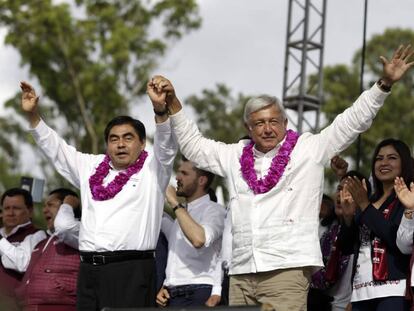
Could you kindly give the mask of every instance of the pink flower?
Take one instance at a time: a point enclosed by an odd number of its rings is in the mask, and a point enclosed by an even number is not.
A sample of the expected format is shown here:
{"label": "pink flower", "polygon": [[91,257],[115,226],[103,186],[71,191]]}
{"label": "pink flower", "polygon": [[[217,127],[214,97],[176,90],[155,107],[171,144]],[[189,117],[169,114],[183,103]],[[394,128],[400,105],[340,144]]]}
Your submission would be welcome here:
{"label": "pink flower", "polygon": [[273,159],[267,175],[264,178],[258,179],[254,167],[254,159],[253,150],[254,142],[252,141],[243,148],[243,152],[239,162],[240,162],[242,175],[252,191],[256,194],[266,193],[276,185],[279,181],[284,172],[287,165],[290,159],[290,156],[296,144],[299,137],[298,133],[288,129],[285,141],[279,150],[277,155]]}
{"label": "pink flower", "polygon": [[141,170],[148,155],[148,154],[144,149],[139,156],[136,162],[130,166],[124,171],[119,173],[106,187],[103,186],[103,182],[104,178],[108,175],[110,168],[110,164],[109,166],[110,158],[106,154],[104,160],[100,163],[96,169],[95,173],[89,179],[89,184],[93,199],[97,201],[102,201],[107,200],[112,198],[121,191],[123,187],[129,180],[131,176],[137,173]]}

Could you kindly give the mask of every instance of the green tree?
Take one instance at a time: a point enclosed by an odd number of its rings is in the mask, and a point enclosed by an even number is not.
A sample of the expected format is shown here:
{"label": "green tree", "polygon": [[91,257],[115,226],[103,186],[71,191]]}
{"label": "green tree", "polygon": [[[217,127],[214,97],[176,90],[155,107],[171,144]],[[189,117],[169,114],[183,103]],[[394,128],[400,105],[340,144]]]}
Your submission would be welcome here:
{"label": "green tree", "polygon": [[[413,73],[406,75],[403,80],[394,85],[391,94],[377,115],[370,129],[361,135],[361,163],[360,170],[366,175],[370,175],[371,156],[376,144],[383,139],[391,137],[401,139],[410,146],[414,146],[414,106]],[[355,54],[351,66],[341,65],[324,67],[324,91],[325,97],[322,110],[329,125],[336,116],[347,108],[359,96],[359,82],[361,53],[359,49]],[[414,43],[414,32],[409,29],[388,29],[382,34],[374,35],[366,44],[366,59],[365,64],[364,87],[368,88],[382,75],[382,65],[379,59],[381,55],[390,59],[394,50],[401,44]],[[355,163],[358,145],[354,143],[342,154]]]}
{"label": "green tree", "polygon": [[[196,0],[128,1],[80,0],[62,3],[50,0],[0,0],[0,23],[7,31],[5,43],[12,46],[20,53],[22,65],[27,67],[32,75],[41,86],[42,100],[42,113],[52,127],[56,128],[65,139],[82,151],[95,153],[100,152],[104,143],[102,134],[107,121],[116,115],[127,114],[131,103],[144,93],[145,85],[151,71],[156,67],[158,59],[165,54],[168,45],[178,39],[188,31],[198,28],[201,24]],[[14,112],[8,120],[11,126],[20,128],[21,124],[19,101],[21,95],[17,95],[5,104]],[[27,141],[26,134],[18,133],[23,140]],[[14,153],[13,157],[17,160],[18,154]],[[46,172],[47,177],[52,170]]]}
{"label": "green tree", "polygon": [[10,133],[19,133],[20,129],[12,124],[7,118],[0,118],[0,127],[2,130],[0,133],[0,147],[2,151],[0,155],[0,170],[1,174],[0,183],[0,193],[9,188],[16,186],[19,182],[20,177],[19,172],[19,166],[14,157],[17,153],[15,145],[11,141],[15,140],[18,135],[10,136]]}

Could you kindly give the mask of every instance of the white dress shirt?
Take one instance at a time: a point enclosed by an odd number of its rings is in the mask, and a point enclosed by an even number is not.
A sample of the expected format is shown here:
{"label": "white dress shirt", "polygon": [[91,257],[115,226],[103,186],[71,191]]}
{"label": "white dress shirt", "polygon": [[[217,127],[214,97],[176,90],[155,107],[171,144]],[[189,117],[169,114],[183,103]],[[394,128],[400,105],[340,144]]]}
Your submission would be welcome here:
{"label": "white dress shirt", "polygon": [[[155,250],[161,223],[165,192],[171,175],[173,162],[176,152],[176,143],[171,133],[170,123],[168,119],[166,122],[157,124],[154,140],[154,152],[150,152],[141,171],[133,175],[120,192],[111,199],[103,201],[95,201],[92,197],[89,185],[89,177],[94,174],[97,167],[104,159],[104,155],[95,155],[78,152],[75,148],[69,145],[42,121],[31,131],[35,141],[54,165],[57,171],[73,185],[81,190],[82,217],[79,232],[79,250],[101,252],[123,250]],[[104,185],[112,181],[119,172],[112,168],[104,180]]]}
{"label": "white dress shirt", "polygon": [[[60,207],[54,221],[55,230],[53,233],[48,230],[47,232],[40,230],[25,237],[23,241],[19,243],[11,243],[5,239],[0,240],[0,252],[2,263],[5,268],[12,269],[21,272],[25,272],[31,260],[31,255],[37,244],[48,237],[51,239],[56,236],[59,242],[65,243],[73,248],[78,249],[78,240],[79,226],[80,222],[74,218],[73,208],[68,204],[63,203]],[[74,225],[71,228],[60,225],[61,223]],[[67,220],[71,218],[72,222]]]}
{"label": "white dress shirt", "polygon": [[[400,251],[404,254],[410,255],[412,252],[413,245],[414,223],[414,219],[410,219],[405,217],[405,215],[403,215],[397,233],[396,243]],[[412,287],[414,284],[414,273],[411,273],[411,278],[410,283]],[[413,267],[412,265],[411,270],[414,271]]]}
{"label": "white dress shirt", "polygon": [[54,233],[59,239],[61,241],[75,249],[79,249],[79,232],[81,224],[79,220],[75,218],[74,212],[72,206],[68,204],[62,204],[59,209],[54,221]]}
{"label": "white dress shirt", "polygon": [[[171,116],[172,126],[184,156],[201,168],[226,178],[230,200],[229,205],[232,217],[232,260],[230,266],[230,274],[252,273],[305,266],[323,266],[318,236],[318,218],[324,183],[324,168],[333,156],[346,149],[356,138],[361,133],[367,130],[388,94],[383,92],[375,85],[369,90],[364,92],[353,105],[337,116],[333,123],[317,134],[305,133],[300,136],[283,175],[276,186],[266,193],[255,195],[242,176],[239,162],[243,148],[250,142],[246,139],[235,144],[227,144],[204,138],[199,131],[196,124],[187,118],[183,110]],[[280,145],[265,154],[254,150],[255,168],[258,177],[265,176],[269,170],[270,164]]]}
{"label": "white dress shirt", "polygon": [[164,282],[164,286],[174,286],[196,284],[208,284],[213,286],[212,295],[217,295],[221,296],[221,261],[219,257],[221,246],[221,241],[224,224],[225,211],[224,207],[210,200],[209,195],[205,195],[187,204],[187,210],[193,220],[203,227],[206,240],[204,246],[200,248],[195,248],[185,236],[181,229],[177,220],[173,220],[169,217],[163,217],[162,226],[162,231],[165,235],[168,241],[168,257],[166,271],[166,278]]}
{"label": "white dress shirt", "polygon": [[1,260],[4,267],[8,269],[12,269],[21,272],[25,272],[29,264],[31,258],[31,254],[36,245],[47,237],[46,231],[41,230],[26,236],[22,242],[18,243],[12,243],[5,239],[0,239],[0,250]]}

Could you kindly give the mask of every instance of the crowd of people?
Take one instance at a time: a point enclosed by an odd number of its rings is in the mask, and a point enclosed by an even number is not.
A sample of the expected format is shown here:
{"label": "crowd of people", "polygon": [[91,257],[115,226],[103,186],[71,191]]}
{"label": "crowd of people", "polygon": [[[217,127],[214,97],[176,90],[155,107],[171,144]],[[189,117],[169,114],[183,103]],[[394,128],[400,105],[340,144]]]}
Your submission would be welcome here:
{"label": "crowd of people", "polygon": [[[228,305],[233,306],[258,306],[279,311],[320,310],[410,310],[412,305],[414,278],[411,274],[414,224],[414,161],[408,146],[398,139],[384,139],[373,152],[372,169],[369,179],[356,171],[348,171],[346,161],[338,156],[363,132],[368,129],[392,88],[414,64],[409,58],[414,54],[410,46],[400,46],[389,60],[382,56],[383,72],[379,80],[321,132],[299,134],[287,128],[288,120],[282,104],[277,98],[266,95],[251,98],[245,105],[243,119],[248,137],[232,144],[227,144],[204,137],[195,124],[186,114],[171,82],[163,76],[155,76],[147,83],[147,94],[153,106],[156,128],[152,152],[146,150],[146,132],[143,122],[128,116],[117,116],[108,123],[104,131],[107,152],[98,155],[83,153],[68,144],[41,118],[38,95],[28,82],[21,82],[22,95],[21,108],[27,117],[33,139],[58,172],[78,190],[79,196],[72,189],[60,188],[51,191],[45,200],[43,211],[48,230],[37,229],[32,223],[33,202],[29,192],[18,188],[8,189],[1,198],[3,226],[0,230],[0,298],[7,303],[7,310],[77,310],[86,311],[106,308],[183,307]],[[210,186],[215,175],[224,177],[229,194],[227,207],[218,204]],[[339,178],[335,200],[324,194],[324,167],[329,163]],[[169,186],[177,150],[183,155],[176,174],[177,188]]]}

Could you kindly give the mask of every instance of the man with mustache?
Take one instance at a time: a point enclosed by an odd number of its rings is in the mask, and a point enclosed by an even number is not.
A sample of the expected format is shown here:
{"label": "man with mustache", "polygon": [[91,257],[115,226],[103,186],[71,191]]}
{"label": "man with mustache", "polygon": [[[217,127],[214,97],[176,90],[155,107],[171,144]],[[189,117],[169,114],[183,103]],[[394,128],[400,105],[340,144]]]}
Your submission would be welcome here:
{"label": "man with mustache", "polygon": [[10,269],[25,273],[20,286],[16,288],[16,293],[19,303],[24,311],[30,311],[34,310],[41,311],[76,311],[76,284],[79,267],[78,237],[70,234],[67,230],[63,230],[56,224],[59,211],[66,209],[73,215],[80,215],[79,199],[74,191],[64,188],[59,188],[50,192],[45,201],[43,208],[43,215],[46,221],[47,231],[40,231],[26,237],[24,241],[19,245],[8,244],[1,253],[4,266]]}
{"label": "man with mustache", "polygon": [[[104,137],[106,144],[106,154],[95,155],[80,152],[68,144],[41,119],[38,104],[39,98],[31,84],[22,81],[21,88],[23,93],[21,106],[30,124],[30,131],[38,145],[59,173],[80,191],[83,212],[79,233],[80,268],[77,286],[77,310],[100,310],[105,307],[120,308],[146,307],[155,305],[155,268],[154,253],[160,229],[165,193],[171,174],[177,147],[171,131],[168,114],[162,105],[154,105],[156,127],[153,152],[146,152],[146,130],[142,122],[129,116],[116,116],[108,123],[104,131]],[[150,90],[156,94],[158,90]]]}
{"label": "man with mustache", "polygon": [[[163,286],[158,293],[156,303],[162,307],[183,307],[207,305],[214,306],[220,302],[221,290],[221,262],[219,258],[224,221],[225,211],[224,207],[210,200],[209,191],[214,175],[208,172],[198,169],[188,159],[183,159],[176,174],[177,186],[176,191],[172,186],[168,187],[166,198],[169,204],[173,209],[176,217],[175,221],[165,215],[162,222],[162,231],[168,239],[168,256],[165,274],[166,278]],[[185,198],[185,204],[179,203],[177,196]]]}
{"label": "man with mustache", "polygon": [[196,124],[187,117],[170,81],[163,76],[155,76],[150,86],[165,93],[163,97],[151,94],[152,103],[164,104],[169,111],[173,130],[177,138],[182,153],[200,168],[226,178],[230,198],[229,207],[231,216],[232,256],[230,267],[230,305],[252,305],[268,303],[279,311],[294,311],[305,310],[309,281],[313,268],[323,266],[318,236],[318,218],[324,183],[324,167],[331,158],[347,148],[360,134],[368,129],[392,87],[414,64],[409,58],[414,54],[410,46],[400,46],[389,61],[381,56],[383,67],[382,76],[372,88],[362,93],[353,105],[337,116],[333,122],[318,134],[306,133],[301,135],[287,128],[288,120],[282,104],[277,98],[266,95],[251,98],[245,105],[243,121],[250,138],[233,144],[226,144],[203,137]]}
{"label": "man with mustache", "polygon": [[[19,188],[12,188],[5,191],[2,196],[1,199],[3,226],[0,230],[0,256],[5,249],[6,249],[8,244],[18,245],[29,235],[33,234],[39,230],[34,227],[31,221],[33,210],[33,200],[31,194],[27,190]],[[8,300],[11,305],[7,307],[11,310],[18,308],[14,305],[15,295],[14,290],[18,287],[23,276],[23,274],[14,270],[5,268],[3,264],[0,261],[0,295],[2,295],[1,300]]]}

